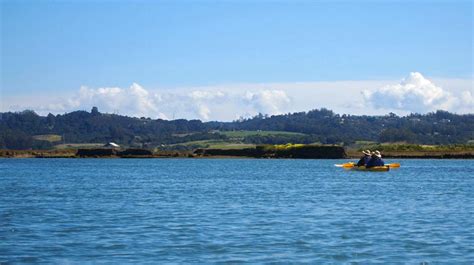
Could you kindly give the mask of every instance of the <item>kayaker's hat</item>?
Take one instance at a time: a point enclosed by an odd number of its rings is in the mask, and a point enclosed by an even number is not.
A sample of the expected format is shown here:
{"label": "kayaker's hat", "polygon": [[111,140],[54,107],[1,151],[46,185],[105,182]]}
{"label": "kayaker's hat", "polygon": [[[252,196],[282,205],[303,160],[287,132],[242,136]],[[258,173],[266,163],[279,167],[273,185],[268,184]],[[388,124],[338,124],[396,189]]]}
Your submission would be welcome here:
{"label": "kayaker's hat", "polygon": [[380,152],[377,150],[374,152],[375,156],[376,156],[380,158],[382,157]]}
{"label": "kayaker's hat", "polygon": [[362,153],[368,156],[372,155],[371,154],[371,151],[369,150],[364,150],[366,151],[362,151]]}

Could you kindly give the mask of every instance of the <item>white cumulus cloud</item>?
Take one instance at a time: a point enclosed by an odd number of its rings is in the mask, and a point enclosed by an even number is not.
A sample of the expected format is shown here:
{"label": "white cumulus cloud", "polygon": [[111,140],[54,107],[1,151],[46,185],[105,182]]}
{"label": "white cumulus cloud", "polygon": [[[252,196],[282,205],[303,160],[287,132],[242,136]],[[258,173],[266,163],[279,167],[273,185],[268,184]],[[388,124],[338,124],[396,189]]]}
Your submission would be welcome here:
{"label": "white cumulus cloud", "polygon": [[103,112],[118,112],[126,109],[126,114],[134,116],[145,116],[158,117],[162,118],[166,116],[159,111],[158,105],[162,100],[160,95],[156,93],[151,93],[138,84],[134,83],[128,88],[111,87],[92,89],[94,88],[81,87],[78,94],[73,98],[68,100],[69,108],[77,108],[88,109],[98,105]]}
{"label": "white cumulus cloud", "polygon": [[365,90],[362,92],[365,100],[376,108],[402,110],[409,112],[417,112],[422,113],[439,109],[446,110],[454,110],[462,102],[450,92],[435,84],[431,81],[427,79],[421,74],[417,72],[411,72],[409,76],[402,80],[399,84],[389,85],[373,90]]}
{"label": "white cumulus cloud", "polygon": [[[167,90],[149,90],[134,82],[129,88],[111,87],[90,88],[85,86],[81,87],[77,93],[65,99],[58,98],[54,101],[31,107],[41,114],[68,112],[78,110],[89,110],[94,106],[98,107],[100,112],[107,113],[117,113],[123,115],[168,119],[180,118],[208,120],[227,120],[242,116],[252,116],[259,113],[270,114],[280,114],[291,100],[284,91],[259,89],[255,90],[232,91],[232,89],[220,89],[198,88]],[[27,107],[16,106],[15,109],[24,109]]]}
{"label": "white cumulus cloud", "polygon": [[461,95],[461,98],[462,102],[465,106],[470,107],[471,111],[474,111],[474,97],[473,92],[469,91],[463,91]]}
{"label": "white cumulus cloud", "polygon": [[212,117],[210,116],[212,112],[209,105],[216,105],[221,103],[226,100],[226,95],[224,92],[216,91],[194,90],[188,94],[189,100],[192,103],[188,105],[193,106],[195,111],[199,116],[199,118],[204,120],[208,120]]}
{"label": "white cumulus cloud", "polygon": [[282,114],[282,108],[286,107],[291,101],[285,91],[281,90],[262,90],[264,91],[252,92],[247,92],[245,96],[245,100],[253,105],[253,106],[257,112],[265,114]]}

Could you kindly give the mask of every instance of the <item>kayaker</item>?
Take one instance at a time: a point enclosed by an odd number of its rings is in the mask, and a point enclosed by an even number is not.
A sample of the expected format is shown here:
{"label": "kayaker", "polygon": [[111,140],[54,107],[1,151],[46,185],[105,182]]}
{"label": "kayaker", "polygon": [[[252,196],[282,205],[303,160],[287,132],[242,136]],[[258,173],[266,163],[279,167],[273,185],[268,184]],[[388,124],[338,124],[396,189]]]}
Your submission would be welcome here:
{"label": "kayaker", "polygon": [[369,168],[379,166],[384,166],[384,160],[383,162],[381,154],[377,149],[376,151],[372,153],[371,159],[367,162],[366,167],[367,168]]}
{"label": "kayaker", "polygon": [[365,166],[367,163],[371,158],[371,151],[369,150],[365,150],[361,152],[365,155],[362,157],[361,157],[357,164],[358,167],[363,166]]}

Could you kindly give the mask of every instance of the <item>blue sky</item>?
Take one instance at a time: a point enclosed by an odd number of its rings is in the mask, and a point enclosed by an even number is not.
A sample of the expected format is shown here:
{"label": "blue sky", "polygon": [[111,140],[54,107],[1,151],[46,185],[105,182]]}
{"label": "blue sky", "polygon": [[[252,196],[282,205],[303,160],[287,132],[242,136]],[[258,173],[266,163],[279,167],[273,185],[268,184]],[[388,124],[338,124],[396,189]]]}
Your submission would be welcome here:
{"label": "blue sky", "polygon": [[[193,87],[219,87],[236,84],[286,83],[356,80],[398,80],[415,71],[431,78],[472,80],[473,72],[472,36],[473,32],[472,1],[395,1],[381,4],[374,1],[355,3],[348,2],[280,1],[133,1],[1,1],[1,94],[3,98],[17,98],[34,94],[59,94],[76,93],[82,85],[92,88],[113,87],[127,88],[136,82],[148,90],[161,89],[169,90]],[[4,101],[1,109],[9,109]]]}

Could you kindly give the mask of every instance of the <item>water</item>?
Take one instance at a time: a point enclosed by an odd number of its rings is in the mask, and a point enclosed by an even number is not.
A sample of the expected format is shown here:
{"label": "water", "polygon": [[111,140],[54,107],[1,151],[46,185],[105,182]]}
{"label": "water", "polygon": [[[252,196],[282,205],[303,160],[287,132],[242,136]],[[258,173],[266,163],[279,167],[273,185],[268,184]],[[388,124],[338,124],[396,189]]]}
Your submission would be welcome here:
{"label": "water", "polygon": [[401,160],[402,168],[388,172],[353,172],[334,167],[339,160],[182,159],[0,159],[0,263],[168,263],[248,262],[253,263],[280,262],[305,262],[312,263],[387,262],[471,264],[474,260],[474,160]]}

